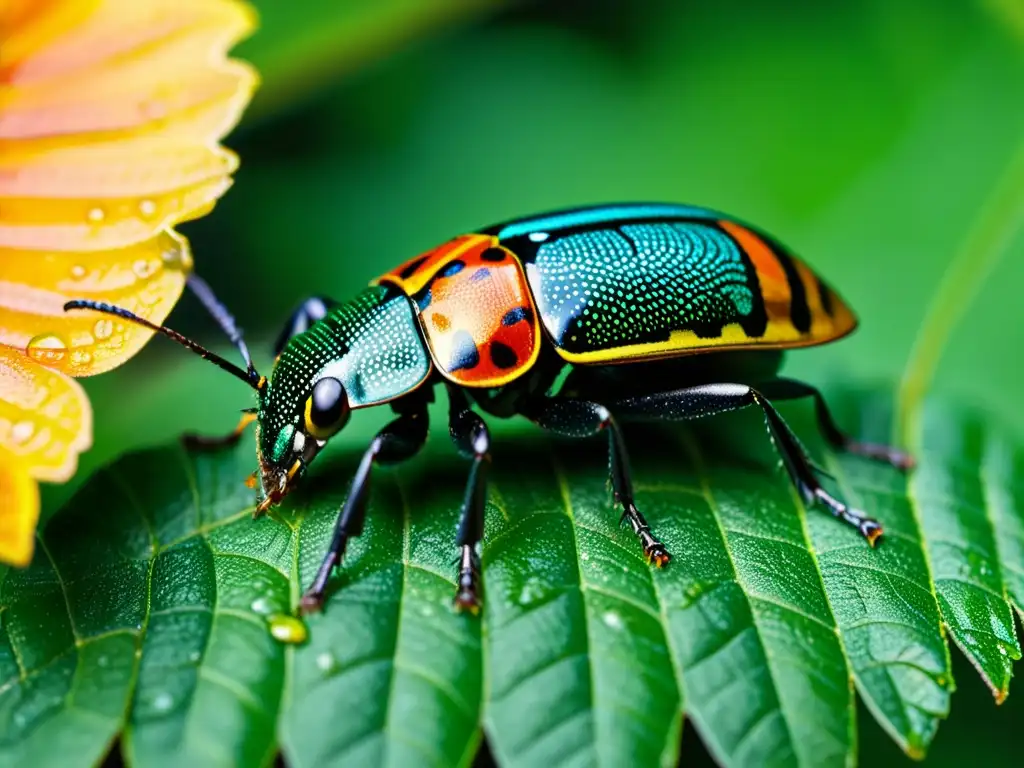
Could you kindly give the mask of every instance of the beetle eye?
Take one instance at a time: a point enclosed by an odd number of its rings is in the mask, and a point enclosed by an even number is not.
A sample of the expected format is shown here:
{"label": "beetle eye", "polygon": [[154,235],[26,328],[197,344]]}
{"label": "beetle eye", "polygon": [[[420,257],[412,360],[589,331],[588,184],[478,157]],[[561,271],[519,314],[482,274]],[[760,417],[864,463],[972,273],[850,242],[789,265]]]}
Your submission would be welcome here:
{"label": "beetle eye", "polygon": [[310,395],[306,402],[304,414],[306,431],[315,438],[323,440],[329,438],[339,430],[347,420],[349,413],[348,399],[342,384],[336,378],[326,377],[316,382]]}

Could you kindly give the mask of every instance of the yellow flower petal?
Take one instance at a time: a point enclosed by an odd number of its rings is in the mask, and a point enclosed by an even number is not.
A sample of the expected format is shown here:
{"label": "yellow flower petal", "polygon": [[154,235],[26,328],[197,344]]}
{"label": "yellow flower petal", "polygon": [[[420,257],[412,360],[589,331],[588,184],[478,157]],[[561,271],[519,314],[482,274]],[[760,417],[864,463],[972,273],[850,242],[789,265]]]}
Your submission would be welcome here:
{"label": "yellow flower petal", "polygon": [[0,346],[0,450],[11,456],[35,479],[56,482],[65,481],[73,475],[79,454],[91,445],[92,424],[89,403],[80,385],[72,379],[35,363],[19,350]]}
{"label": "yellow flower petal", "polygon": [[166,230],[149,240],[123,248],[85,254],[0,249],[0,263],[3,267],[0,283],[0,344],[27,350],[35,361],[78,377],[107,371],[137,352],[153,334],[147,330],[92,311],[63,312],[63,304],[72,299],[91,299],[121,306],[155,322],[162,323],[180,295],[192,261],[186,240]]}
{"label": "yellow flower petal", "polygon": [[25,466],[0,447],[0,560],[21,567],[28,565],[32,557],[34,545],[35,529],[39,514],[39,496],[37,484],[29,475]]}

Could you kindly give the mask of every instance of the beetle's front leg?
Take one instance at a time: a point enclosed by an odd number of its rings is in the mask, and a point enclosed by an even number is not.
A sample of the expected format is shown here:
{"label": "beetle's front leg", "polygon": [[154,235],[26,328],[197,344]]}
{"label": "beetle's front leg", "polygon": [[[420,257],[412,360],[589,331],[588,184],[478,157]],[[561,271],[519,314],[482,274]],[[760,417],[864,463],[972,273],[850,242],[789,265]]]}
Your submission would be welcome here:
{"label": "beetle's front leg", "polygon": [[323,604],[327,583],[335,567],[340,565],[349,538],[361,535],[364,525],[370,487],[371,473],[374,464],[394,464],[405,460],[416,454],[426,441],[428,430],[428,415],[425,403],[417,403],[415,409],[404,413],[386,426],[377,434],[364,454],[358,468],[349,493],[337,519],[331,543],[313,583],[301,598],[299,609],[302,614],[319,610]]}
{"label": "beetle's front leg", "polygon": [[623,509],[621,521],[628,523],[641,543],[645,558],[660,568],[671,560],[671,556],[663,544],[652,532],[646,520],[635,505],[632,479],[626,447],[619,427],[609,410],[602,405],[588,401],[565,398],[549,398],[537,401],[527,406],[523,414],[543,428],[569,437],[586,437],[606,431],[609,437],[609,452],[610,476],[615,500]]}
{"label": "beetle's front leg", "polygon": [[182,436],[182,440],[189,448],[204,450],[211,450],[233,446],[238,442],[247,427],[256,421],[257,413],[255,407],[242,410],[242,415],[237,425],[231,432],[221,436],[210,436],[188,433]]}
{"label": "beetle's front leg", "polygon": [[484,420],[471,409],[464,393],[456,387],[449,386],[449,429],[452,440],[460,454],[473,462],[468,479],[461,511],[456,543],[459,548],[459,567],[456,596],[454,602],[456,610],[467,610],[475,614],[479,612],[479,573],[480,567],[475,547],[483,537],[484,518],[487,490],[486,480],[491,461],[490,454],[490,435]]}

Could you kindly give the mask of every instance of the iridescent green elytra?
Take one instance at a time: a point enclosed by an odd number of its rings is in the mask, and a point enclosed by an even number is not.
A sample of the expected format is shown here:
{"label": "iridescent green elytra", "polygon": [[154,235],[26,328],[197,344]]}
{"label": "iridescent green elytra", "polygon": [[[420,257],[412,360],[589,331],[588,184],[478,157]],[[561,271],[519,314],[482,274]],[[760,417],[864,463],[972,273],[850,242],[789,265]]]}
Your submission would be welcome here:
{"label": "iridescent green elytra", "polygon": [[353,409],[388,405],[397,415],[368,446],[336,523],[335,534],[315,580],[301,600],[300,610],[318,610],[348,541],[362,531],[373,465],[402,461],[417,453],[427,436],[427,408],[435,384],[445,386],[450,403],[449,431],[458,451],[472,462],[455,540],[459,555],[456,607],[476,611],[480,603],[478,545],[482,538],[491,438],[479,410],[500,417],[523,415],[543,428],[573,437],[608,434],[613,496],[650,561],[663,566],[671,557],[637,508],[620,419],[692,419],[749,406],[760,407],[794,485],[808,503],[819,503],[875,545],[882,531],[880,524],[825,492],[800,444],[770,401],[805,396],[815,398],[821,431],[836,446],[908,469],[913,461],[897,449],[852,441],[835,425],[819,392],[808,385],[776,377],[782,350],[831,342],[851,332],[857,323],[847,304],[812,271],[773,239],[730,217],[701,208],[661,204],[625,204],[564,211],[510,222],[457,237],[404,263],[347,302],[310,298],[293,315],[280,338],[270,381],[257,373],[231,317],[197,276],[188,283],[242,352],[246,371],[173,332],[118,308],[85,300],[66,305],[114,314],[160,331],[247,382],[257,393],[257,404],[226,439],[200,441],[204,446],[236,440],[247,424],[258,420],[259,515],[287,495],[328,440],[345,426]]}

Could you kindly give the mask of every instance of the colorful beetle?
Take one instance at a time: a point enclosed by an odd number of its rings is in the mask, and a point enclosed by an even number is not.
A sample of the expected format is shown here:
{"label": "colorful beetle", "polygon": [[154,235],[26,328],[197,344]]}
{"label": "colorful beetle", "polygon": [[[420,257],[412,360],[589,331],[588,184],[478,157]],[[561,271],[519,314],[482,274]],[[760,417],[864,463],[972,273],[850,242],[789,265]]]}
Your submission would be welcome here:
{"label": "colorful beetle", "polygon": [[580,438],[606,431],[610,446],[610,477],[615,500],[651,562],[662,567],[671,557],[635,505],[629,462],[617,418],[692,419],[754,405],[761,409],[793,483],[807,503],[816,502],[855,528],[873,545],[882,533],[880,524],[830,495],[818,482],[812,464],[771,400],[813,396],[822,432],[834,446],[907,469],[913,461],[897,449],[853,441],[840,432],[816,388],[776,376],[783,349],[828,343],[851,332],[857,323],[846,303],[814,273],[773,239],[731,218],[702,208],[665,204],[625,204],[575,209],[522,219],[454,238],[390,271],[346,304],[311,298],[294,313],[278,344],[271,380],[258,375],[233,320],[201,279],[191,276],[188,283],[243,354],[245,371],[167,328],[154,325],[122,309],[88,301],[71,301],[65,308],[108,312],[161,332],[241,378],[256,390],[258,403],[228,437],[203,442],[214,444],[236,440],[246,425],[257,420],[259,474],[263,497],[256,508],[257,516],[287,495],[326,442],[345,425],[353,409],[389,404],[398,417],[379,432],[363,456],[322,566],[300,605],[302,611],[320,609],[331,572],[340,564],[349,538],[363,531],[372,465],[399,462],[415,454],[427,438],[427,410],[435,384],[445,383],[450,403],[450,433],[458,451],[472,462],[455,540],[459,550],[456,607],[476,611],[479,606],[477,544],[482,538],[490,439],[486,424],[470,404],[494,416],[522,415],[553,432]]}

